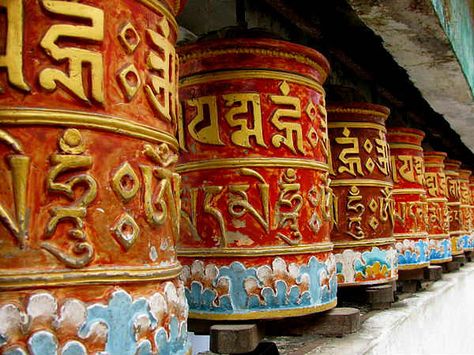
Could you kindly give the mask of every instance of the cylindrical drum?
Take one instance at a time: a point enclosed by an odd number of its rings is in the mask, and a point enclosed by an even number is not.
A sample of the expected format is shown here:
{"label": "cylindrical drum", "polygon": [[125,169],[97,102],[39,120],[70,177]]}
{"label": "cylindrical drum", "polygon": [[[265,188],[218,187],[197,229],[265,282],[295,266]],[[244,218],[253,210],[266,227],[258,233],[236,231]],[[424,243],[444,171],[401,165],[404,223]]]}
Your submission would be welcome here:
{"label": "cylindrical drum", "polygon": [[336,260],[339,286],[383,283],[397,279],[397,255],[394,247],[393,228],[393,218],[392,181],[388,145],[387,146],[385,122],[389,114],[389,109],[383,106],[365,103],[349,103],[345,104],[332,105],[328,108],[329,132],[332,156],[332,175],[331,187],[334,193],[335,217],[335,226],[331,234]]}
{"label": "cylindrical drum", "polygon": [[474,176],[472,175],[471,175],[469,180],[469,184],[471,196],[471,221],[470,240],[470,245],[474,246]]}
{"label": "cylindrical drum", "polygon": [[444,171],[444,161],[448,154],[441,152],[429,151],[431,152],[424,152],[424,161],[425,171],[424,176],[428,207],[428,225],[427,229],[429,237],[429,259],[431,264],[442,263],[451,261],[452,257],[451,252],[451,243],[449,237],[449,216],[446,177]]}
{"label": "cylindrical drum", "polygon": [[177,30],[174,11],[167,2],[157,0],[79,1],[0,0],[0,11],[2,20],[0,66],[0,171],[2,178],[0,189],[0,352],[4,354],[148,354],[152,353],[169,354],[186,353],[190,349],[186,336],[187,306],[175,249],[180,211],[179,175],[173,171],[177,159],[178,143],[174,136],[177,125],[177,57],[175,49]]}
{"label": "cylindrical drum", "polygon": [[329,187],[328,166],[329,147],[324,92],[321,86],[330,67],[322,55],[309,48],[277,40],[244,38],[200,41],[180,49],[180,97],[183,113],[179,131],[181,154],[178,170],[182,175],[182,190],[181,235],[178,253],[184,268],[183,274],[190,310],[190,317],[208,319],[250,319],[300,315],[324,310],[335,306],[337,281],[329,236],[332,223],[332,195]]}
{"label": "cylindrical drum", "polygon": [[393,195],[395,203],[394,218],[395,216],[394,235],[397,241],[396,246],[398,254],[399,270],[405,270],[425,267],[429,265],[427,221],[427,209],[426,192],[424,186],[424,171],[423,150],[421,143],[425,135],[422,131],[410,128],[389,128],[387,137],[389,144],[393,170],[392,170],[394,185]]}
{"label": "cylindrical drum", "polygon": [[469,180],[472,173],[470,170],[464,169],[459,169],[459,184],[461,205],[460,210],[461,226],[461,230],[465,232],[463,233],[458,240],[459,247],[464,251],[472,251],[474,246],[473,246],[471,241],[470,234],[472,228],[471,219],[471,204],[472,206],[471,194],[469,184]]}
{"label": "cylindrical drum", "polygon": [[463,250],[461,246],[461,242],[462,236],[467,233],[462,229],[463,227],[461,221],[461,199],[460,190],[459,171],[461,163],[460,161],[447,159],[445,161],[445,172],[447,181],[448,203],[449,215],[450,235],[452,250],[452,255],[459,255],[463,253]]}

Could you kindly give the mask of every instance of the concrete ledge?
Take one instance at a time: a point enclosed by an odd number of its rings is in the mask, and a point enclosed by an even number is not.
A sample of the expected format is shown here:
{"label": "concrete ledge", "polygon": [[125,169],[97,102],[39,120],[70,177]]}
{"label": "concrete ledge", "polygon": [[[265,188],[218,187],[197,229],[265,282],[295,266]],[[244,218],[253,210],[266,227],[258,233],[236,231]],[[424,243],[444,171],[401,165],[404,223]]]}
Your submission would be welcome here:
{"label": "concrete ledge", "polygon": [[359,332],[340,339],[319,339],[315,347],[305,354],[321,354],[346,355],[362,354],[366,355],[385,354],[451,354],[472,353],[473,346],[472,339],[472,329],[474,329],[474,264],[467,264],[460,271],[443,275],[443,280],[437,281],[427,290],[414,294],[405,300],[394,303],[391,309],[379,312],[375,312],[363,323]]}

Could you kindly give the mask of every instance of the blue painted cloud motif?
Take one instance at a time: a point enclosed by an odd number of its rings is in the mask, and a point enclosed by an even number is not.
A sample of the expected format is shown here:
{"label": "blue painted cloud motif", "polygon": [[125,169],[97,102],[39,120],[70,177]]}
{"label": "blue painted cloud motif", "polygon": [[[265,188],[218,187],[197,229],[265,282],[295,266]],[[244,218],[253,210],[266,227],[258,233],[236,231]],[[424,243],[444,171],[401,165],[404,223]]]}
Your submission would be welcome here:
{"label": "blue painted cloud motif", "polygon": [[[3,341],[0,345],[0,353],[10,355],[88,355],[85,345],[88,337],[96,332],[95,325],[101,323],[107,327],[105,347],[103,354],[138,355],[150,355],[159,353],[161,355],[181,355],[188,354],[191,347],[187,338],[186,319],[188,310],[183,290],[180,286],[176,287],[173,282],[166,282],[163,287],[164,291],[155,293],[148,298],[139,298],[135,300],[125,291],[120,289],[113,292],[107,304],[93,304],[86,307],[86,304],[76,299],[69,299],[64,302],[60,313],[56,313],[56,307],[47,309],[53,313],[45,313],[44,308],[45,300],[50,301],[50,305],[56,305],[57,301],[53,295],[48,293],[34,294],[29,300],[28,308],[29,324],[34,323],[36,317],[40,317],[44,320],[46,316],[50,319],[49,329],[40,330],[25,334],[28,350],[19,345],[9,344],[9,332],[20,324],[15,321],[21,320],[22,310],[15,305],[7,304],[0,308],[0,315],[3,320],[7,316],[17,317],[4,328]],[[69,329],[75,329],[81,341],[71,339],[62,346],[55,332],[62,328],[64,322],[74,327]],[[147,339],[138,341],[140,329],[147,332],[154,337],[154,345]],[[31,312],[32,299],[36,308]]]}
{"label": "blue painted cloud motif", "polygon": [[[203,313],[244,313],[250,311],[284,310],[288,309],[307,308],[330,303],[336,298],[337,283],[333,256],[328,263],[320,263],[317,258],[312,256],[306,265],[287,264],[282,258],[275,258],[272,266],[266,265],[256,268],[246,268],[241,262],[233,262],[228,266],[218,267],[208,264],[205,269],[201,261],[195,261],[191,267],[186,266],[183,275],[186,287],[186,294],[191,311]],[[216,289],[220,285],[228,290],[219,295]]]}
{"label": "blue painted cloud motif", "polygon": [[451,247],[451,243],[449,239],[445,239],[441,240],[430,239],[429,258],[430,261],[439,261],[448,259],[452,256]]}
{"label": "blue painted cloud motif", "polygon": [[398,258],[399,266],[408,265],[419,264],[423,264],[429,262],[428,245],[427,240],[423,239],[416,241],[406,239],[401,243],[396,243],[396,247],[398,252]]}

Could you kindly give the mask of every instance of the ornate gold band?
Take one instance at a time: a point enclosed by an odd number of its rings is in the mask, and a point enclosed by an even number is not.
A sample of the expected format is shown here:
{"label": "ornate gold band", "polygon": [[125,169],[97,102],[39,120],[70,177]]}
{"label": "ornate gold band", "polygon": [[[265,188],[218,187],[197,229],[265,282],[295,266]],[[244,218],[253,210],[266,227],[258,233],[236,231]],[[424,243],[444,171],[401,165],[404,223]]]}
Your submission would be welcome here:
{"label": "ornate gold band", "polygon": [[329,252],[333,250],[334,243],[326,242],[316,244],[293,246],[255,247],[257,248],[217,248],[213,249],[195,248],[183,248],[177,249],[178,255],[182,257],[205,257],[209,258],[214,257],[223,257],[240,256],[244,257],[261,256],[286,255],[317,253]]}
{"label": "ornate gold band", "polygon": [[342,242],[334,242],[334,249],[342,249],[354,247],[375,246],[384,245],[388,245],[396,243],[394,238],[379,238],[377,239],[372,239],[356,241]]}
{"label": "ornate gold band", "polygon": [[252,54],[260,56],[268,56],[275,57],[292,59],[298,62],[309,65],[318,71],[321,76],[321,81],[324,82],[328,74],[319,64],[305,56],[299,54],[286,52],[274,49],[256,48],[226,48],[224,49],[213,49],[193,52],[193,53],[180,56],[180,63],[183,64],[191,60],[197,60],[220,55],[241,54]]}
{"label": "ornate gold band", "polygon": [[442,264],[447,262],[452,261],[452,257],[451,256],[443,259],[440,259],[430,260],[430,264]]}
{"label": "ornate gold band", "polygon": [[448,202],[447,205],[450,206],[461,206],[461,202]]}
{"label": "ornate gold band", "polygon": [[328,165],[318,161],[306,159],[288,158],[234,158],[206,160],[193,162],[184,163],[176,166],[176,171],[179,173],[185,173],[195,171],[211,169],[220,169],[240,167],[268,167],[273,168],[277,167],[292,168],[300,168],[324,171],[325,172],[329,170]]}
{"label": "ornate gold band", "polygon": [[386,133],[386,127],[383,125],[375,123],[365,122],[329,122],[327,127],[331,129],[336,128],[343,128],[347,127],[352,128],[364,129],[364,128],[381,130],[382,132]]}
{"label": "ornate gold band", "polygon": [[392,192],[392,194],[422,194],[426,192],[425,189],[421,188],[406,188],[396,189],[394,188]]}
{"label": "ornate gold band", "polygon": [[410,270],[422,268],[428,267],[430,264],[430,262],[426,262],[424,263],[417,264],[401,265],[399,263],[398,268],[400,270]]}
{"label": "ornate gold band", "polygon": [[279,318],[298,316],[324,311],[335,307],[337,303],[337,299],[327,304],[318,305],[302,308],[280,310],[276,309],[263,311],[249,311],[242,313],[204,313],[189,311],[189,318],[193,319],[214,320],[222,321],[223,320],[252,320],[256,319]]}
{"label": "ornate gold band", "polygon": [[398,278],[398,276],[392,276],[394,277],[389,277],[381,279],[375,280],[371,280],[361,281],[346,283],[338,283],[338,288],[341,287],[359,286],[366,285],[373,285],[384,284],[392,281],[396,281]]}
{"label": "ornate gold band", "polygon": [[455,171],[451,170],[445,170],[445,174],[446,176],[450,175],[448,176],[453,176],[458,177],[459,175],[459,173]]}
{"label": "ornate gold band", "polygon": [[444,168],[444,164],[440,163],[426,163],[425,161],[425,168],[427,167],[431,167]]}
{"label": "ornate gold band", "polygon": [[471,205],[467,204],[461,204],[461,208],[471,208]]}
{"label": "ornate gold band", "polygon": [[184,77],[180,79],[180,83],[181,87],[187,87],[185,86],[195,85],[217,81],[230,80],[257,79],[263,79],[282,80],[306,86],[317,91],[323,95],[326,93],[320,83],[313,79],[297,74],[283,71],[273,70],[230,70],[228,71],[219,71]]}
{"label": "ornate gold band", "polygon": [[440,197],[437,197],[433,198],[427,198],[427,201],[430,202],[439,202],[446,203],[447,205],[448,201],[447,198]]}
{"label": "ornate gold band", "polygon": [[395,148],[396,149],[411,149],[419,151],[423,151],[423,148],[419,146],[414,144],[404,143],[390,143],[389,141],[389,145],[391,149]]}
{"label": "ornate gold band", "polygon": [[35,125],[56,126],[81,127],[85,129],[96,129],[146,140],[155,143],[168,143],[174,150],[178,151],[178,141],[170,134],[163,132],[151,127],[112,116],[93,113],[72,111],[66,110],[18,108],[0,108],[0,125]]}
{"label": "ornate gold band", "polygon": [[458,237],[462,235],[467,234],[468,232],[463,230],[459,230],[457,231],[450,231],[449,233],[450,237]]}
{"label": "ornate gold band", "polygon": [[448,234],[429,234],[429,239],[447,239],[451,236]]}
{"label": "ornate gold band", "polygon": [[139,267],[95,268],[78,270],[58,271],[49,270],[48,272],[38,272],[34,271],[22,273],[12,273],[11,270],[0,270],[0,290],[5,289],[17,289],[33,287],[54,286],[69,286],[99,284],[109,284],[166,280],[178,277],[182,268],[180,264],[174,264],[167,268]]}
{"label": "ornate gold band", "polygon": [[345,108],[331,107],[327,109],[328,114],[329,113],[340,113],[361,114],[368,115],[385,118],[389,116],[385,113],[378,111],[368,109],[352,108]]}
{"label": "ornate gold band", "polygon": [[422,232],[420,233],[394,233],[394,237],[396,240],[411,239],[425,239],[429,237],[429,236],[427,232]]}
{"label": "ornate gold band", "polygon": [[142,3],[156,12],[160,15],[164,15],[172,24],[176,32],[178,29],[178,25],[174,16],[159,0],[137,0]]}
{"label": "ornate gold band", "polygon": [[342,179],[338,180],[335,180],[331,181],[330,186],[365,186],[386,187],[393,187],[393,183],[380,180],[370,179]]}

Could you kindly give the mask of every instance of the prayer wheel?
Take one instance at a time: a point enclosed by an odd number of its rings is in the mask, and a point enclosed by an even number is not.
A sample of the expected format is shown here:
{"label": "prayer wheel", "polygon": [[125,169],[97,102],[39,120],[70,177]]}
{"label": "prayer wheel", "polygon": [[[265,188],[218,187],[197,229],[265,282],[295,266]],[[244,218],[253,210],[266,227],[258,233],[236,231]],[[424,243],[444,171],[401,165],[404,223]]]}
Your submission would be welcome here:
{"label": "prayer wheel", "polygon": [[177,36],[176,9],[181,8],[181,1],[139,0],[98,1],[8,0],[0,2],[2,21],[0,67],[0,172],[3,178],[0,190],[0,353],[5,354],[152,354],[182,354],[190,352],[186,329],[188,309],[182,284],[178,277],[181,270],[176,254],[175,244],[179,230],[179,175],[173,171],[177,161],[178,143],[174,136],[177,125],[177,57],[175,47]]}
{"label": "prayer wheel", "polygon": [[394,184],[393,197],[395,202],[394,217],[395,221],[394,228],[394,233],[398,255],[399,270],[422,268],[429,265],[429,253],[428,248],[429,244],[427,228],[427,206],[426,193],[424,185],[424,169],[423,150],[421,143],[425,135],[422,131],[410,128],[389,128],[387,137],[389,144],[393,170],[392,171]]}
{"label": "prayer wheel", "polygon": [[472,202],[471,193],[469,185],[469,180],[472,173],[470,170],[463,169],[459,169],[459,183],[461,206],[460,208],[461,228],[464,232],[458,241],[460,248],[464,251],[472,251],[474,246],[471,239],[470,234],[472,229],[471,216],[471,208]]}
{"label": "prayer wheel", "polygon": [[444,263],[452,260],[451,249],[451,244],[449,236],[449,212],[448,205],[446,176],[444,172],[444,161],[447,156],[445,152],[424,151],[424,161],[425,171],[424,176],[428,207],[428,227],[427,229],[429,237],[429,259],[431,264]]}
{"label": "prayer wheel", "polygon": [[469,181],[469,185],[471,196],[471,221],[470,240],[470,244],[474,246],[474,176],[472,175],[471,174]]}
{"label": "prayer wheel", "polygon": [[183,114],[179,127],[180,157],[177,169],[182,177],[181,237],[178,246],[178,254],[184,269],[182,275],[192,318],[224,320],[269,318],[301,315],[325,310],[335,306],[337,284],[330,232],[332,224],[332,205],[328,165],[329,147],[323,84],[329,70],[329,64],[321,54],[309,48],[282,41],[263,38],[235,38],[215,40],[202,40],[180,48],[180,97]]}
{"label": "prayer wheel", "polygon": [[332,176],[331,187],[334,194],[335,225],[330,236],[334,244],[334,253],[336,258],[338,282],[340,286],[385,283],[397,279],[397,258],[393,235],[393,209],[392,190],[393,186],[386,134],[385,122],[389,114],[389,109],[383,106],[365,103],[348,103],[328,106],[328,123],[332,157]]}
{"label": "prayer wheel", "polygon": [[447,181],[448,203],[449,215],[450,235],[452,250],[452,255],[458,255],[463,254],[462,243],[462,236],[466,234],[467,231],[463,230],[461,214],[461,197],[460,188],[459,171],[461,163],[460,161],[447,159],[445,161],[445,172]]}

